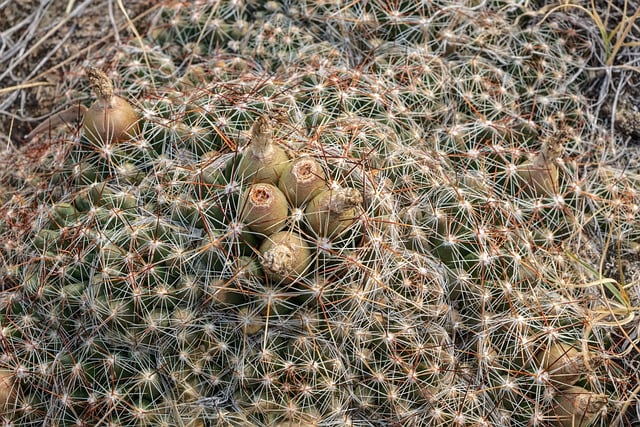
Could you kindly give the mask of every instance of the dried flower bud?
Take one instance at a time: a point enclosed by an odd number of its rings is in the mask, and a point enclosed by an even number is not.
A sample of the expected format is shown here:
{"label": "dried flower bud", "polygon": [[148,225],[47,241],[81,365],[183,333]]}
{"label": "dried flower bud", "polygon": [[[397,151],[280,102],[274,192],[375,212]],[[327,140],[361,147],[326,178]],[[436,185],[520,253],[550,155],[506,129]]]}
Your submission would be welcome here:
{"label": "dried flower bud", "polygon": [[288,164],[281,175],[279,183],[279,187],[288,198],[292,204],[298,207],[309,201],[323,190],[327,189],[325,173],[319,163],[312,158],[308,157],[302,157],[296,159]]}
{"label": "dried flower bud", "polygon": [[321,236],[332,236],[337,235],[343,232],[357,220],[359,214],[358,207],[362,202],[362,196],[358,190],[351,188],[344,188],[342,189],[331,189],[322,192],[312,199],[305,211],[306,218],[311,229],[317,234]]}
{"label": "dried flower bud", "polygon": [[139,133],[138,115],[130,103],[121,97],[114,95],[113,87],[111,82],[104,72],[93,68],[87,70],[91,85],[98,98],[86,112],[83,121],[83,126],[86,137],[95,144],[101,145],[121,142],[131,138]]}
{"label": "dried flower bud", "polygon": [[237,171],[241,180],[256,183],[262,183],[277,184],[279,178],[283,170],[286,166],[289,160],[288,156],[282,148],[273,143],[273,131],[271,126],[267,117],[261,116],[255,122],[252,128],[252,138],[239,163]]}
{"label": "dried flower bud", "polygon": [[266,274],[273,280],[279,281],[285,283],[291,283],[301,276],[307,268],[311,259],[311,252],[309,248],[299,236],[291,232],[283,231],[274,234],[268,237],[259,248],[262,255],[262,264]]}
{"label": "dried flower bud", "polygon": [[572,386],[558,392],[554,399],[556,403],[553,411],[555,418],[553,425],[560,427],[587,427],[594,421],[600,411],[606,404],[608,400],[605,395],[593,393],[581,387]]}
{"label": "dried flower bud", "polygon": [[547,372],[551,382],[561,384],[567,386],[575,384],[586,371],[584,356],[580,349],[572,345],[558,342],[540,351],[536,356],[537,366]]}
{"label": "dried flower bud", "polygon": [[250,186],[244,194],[241,200],[240,206],[240,210],[242,221],[253,231],[258,233],[269,234],[279,231],[284,227],[288,214],[288,204],[285,196],[278,188],[271,184],[263,183],[258,183]]}

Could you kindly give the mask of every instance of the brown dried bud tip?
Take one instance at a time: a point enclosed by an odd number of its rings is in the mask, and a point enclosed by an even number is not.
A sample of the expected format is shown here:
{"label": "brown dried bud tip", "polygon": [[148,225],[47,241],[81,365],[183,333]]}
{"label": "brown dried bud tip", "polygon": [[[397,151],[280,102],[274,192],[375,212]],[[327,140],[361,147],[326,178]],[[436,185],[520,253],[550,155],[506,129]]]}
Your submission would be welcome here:
{"label": "brown dried bud tip", "polygon": [[295,250],[289,244],[280,244],[272,247],[263,254],[263,266],[275,273],[280,275],[285,276],[291,271],[295,263]]}
{"label": "brown dried bud tip", "polygon": [[94,67],[87,67],[86,72],[88,76],[90,86],[98,98],[109,99],[114,96],[114,90],[112,82],[104,72]]}
{"label": "brown dried bud tip", "polygon": [[262,158],[267,156],[271,151],[273,134],[273,130],[267,117],[263,115],[257,118],[253,125],[251,130],[252,134],[251,146],[251,150],[256,157]]}
{"label": "brown dried bud tip", "polygon": [[334,192],[328,209],[332,212],[341,213],[358,206],[363,202],[362,196],[359,191],[353,188],[345,188]]}

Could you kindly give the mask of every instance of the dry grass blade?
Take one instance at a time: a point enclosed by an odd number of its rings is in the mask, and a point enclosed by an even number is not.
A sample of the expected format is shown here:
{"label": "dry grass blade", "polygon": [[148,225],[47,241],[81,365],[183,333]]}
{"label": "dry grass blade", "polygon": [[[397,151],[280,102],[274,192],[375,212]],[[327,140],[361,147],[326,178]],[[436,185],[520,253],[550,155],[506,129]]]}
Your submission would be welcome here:
{"label": "dry grass blade", "polygon": [[[79,80],[82,76],[74,71],[74,64],[81,64],[90,53],[106,47],[109,40],[119,40],[119,34],[127,34],[135,23],[144,29],[144,19],[161,5],[145,0],[127,2],[127,19],[121,13],[103,14],[112,0],[94,0],[58,2],[48,1],[34,3],[20,0],[0,2],[4,15],[4,24],[7,28],[1,32],[3,42],[0,47],[0,78],[0,139],[22,140],[30,130],[29,122],[41,121],[54,112],[63,110],[78,100],[68,99],[69,87],[74,85],[74,78]],[[105,59],[114,52],[108,46],[102,54]]]}

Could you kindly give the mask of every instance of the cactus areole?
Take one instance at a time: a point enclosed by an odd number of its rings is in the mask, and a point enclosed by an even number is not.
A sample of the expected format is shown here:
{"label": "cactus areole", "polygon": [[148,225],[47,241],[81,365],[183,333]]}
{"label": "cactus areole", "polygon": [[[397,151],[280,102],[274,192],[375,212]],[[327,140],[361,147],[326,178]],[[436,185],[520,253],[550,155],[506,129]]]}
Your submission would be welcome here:
{"label": "cactus areole", "polygon": [[85,113],[83,124],[85,136],[95,145],[105,145],[124,141],[138,134],[139,132],[138,116],[131,104],[123,98],[115,95],[112,83],[105,73],[95,68],[88,68],[87,72],[91,86],[98,98]]}

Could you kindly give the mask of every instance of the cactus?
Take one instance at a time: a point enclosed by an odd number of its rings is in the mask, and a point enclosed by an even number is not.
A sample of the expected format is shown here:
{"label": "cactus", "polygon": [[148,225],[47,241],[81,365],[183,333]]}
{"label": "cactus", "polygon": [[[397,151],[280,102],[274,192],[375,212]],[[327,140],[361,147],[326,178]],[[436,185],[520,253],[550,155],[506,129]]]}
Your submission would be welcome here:
{"label": "cactus", "polygon": [[268,234],[274,233],[280,230],[284,227],[288,213],[289,207],[285,196],[278,188],[271,184],[260,183],[249,186],[244,195],[243,193],[239,208],[242,219],[252,231],[259,233]]}
{"label": "cactus", "polygon": [[273,279],[281,281],[292,282],[304,274],[310,262],[311,254],[303,240],[289,232],[279,232],[271,235],[263,242],[259,248],[263,259],[262,265],[266,270],[266,274]]}
{"label": "cactus", "polygon": [[255,183],[263,183],[276,184],[280,177],[284,168],[288,162],[288,157],[285,151],[280,147],[274,144],[272,140],[272,130],[267,118],[263,117],[258,117],[252,127],[252,139],[246,151],[239,162],[237,171],[240,177],[244,180],[249,180]]}
{"label": "cactus", "polygon": [[556,397],[556,404],[554,411],[556,419],[554,425],[565,427],[566,426],[573,426],[584,427],[590,425],[596,417],[598,413],[606,404],[607,400],[606,396],[595,394],[583,388],[574,386],[560,392]]}
{"label": "cactus", "polygon": [[[54,141],[39,138],[4,154],[2,173],[0,343],[2,419],[15,425],[261,425],[562,425],[570,418],[585,425],[621,425],[631,417],[621,411],[634,399],[633,364],[621,353],[629,346],[634,307],[624,285],[601,275],[599,258],[585,256],[584,241],[600,250],[631,247],[640,234],[636,216],[639,179],[617,175],[601,163],[610,154],[581,92],[586,82],[581,47],[586,35],[554,19],[533,23],[524,7],[500,1],[463,5],[458,2],[256,2],[247,0],[162,4],[145,40],[163,52],[124,48],[111,66],[140,111],[139,130],[121,141],[91,138],[89,130]],[[596,398],[599,407],[575,413],[571,392]]]}

